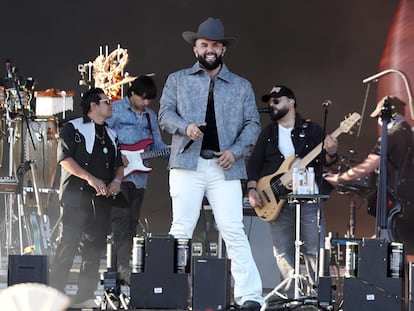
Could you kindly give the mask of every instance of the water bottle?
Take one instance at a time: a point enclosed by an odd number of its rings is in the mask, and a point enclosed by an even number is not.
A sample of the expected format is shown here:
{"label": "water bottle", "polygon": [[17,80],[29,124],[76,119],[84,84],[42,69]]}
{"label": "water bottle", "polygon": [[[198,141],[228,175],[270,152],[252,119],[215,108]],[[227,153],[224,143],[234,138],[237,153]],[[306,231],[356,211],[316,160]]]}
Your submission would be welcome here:
{"label": "water bottle", "polygon": [[292,193],[294,194],[298,194],[298,168],[294,167],[296,168],[293,168],[292,181]]}
{"label": "water bottle", "polygon": [[309,190],[309,194],[315,194],[315,175],[314,168],[309,166],[307,174],[307,178]]}
{"label": "water bottle", "polygon": [[308,194],[309,192],[307,177],[307,172],[305,168],[302,168],[298,169],[298,182],[297,193],[300,194]]}

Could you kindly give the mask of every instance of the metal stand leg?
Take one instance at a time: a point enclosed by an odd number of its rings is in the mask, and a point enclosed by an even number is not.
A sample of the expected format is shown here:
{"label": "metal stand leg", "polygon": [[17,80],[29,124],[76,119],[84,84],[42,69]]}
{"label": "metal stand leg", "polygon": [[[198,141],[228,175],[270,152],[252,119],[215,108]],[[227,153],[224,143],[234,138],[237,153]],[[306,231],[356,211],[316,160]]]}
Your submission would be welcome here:
{"label": "metal stand leg", "polygon": [[298,299],[299,297],[299,289],[300,267],[300,248],[303,243],[300,239],[300,214],[301,214],[299,201],[295,201],[296,210],[295,225],[296,229],[295,250],[295,263],[294,284],[295,284],[294,291],[294,299]]}
{"label": "metal stand leg", "polygon": [[265,302],[261,307],[261,311],[266,310],[267,306],[267,300],[272,296],[276,295],[284,299],[288,299],[287,295],[280,293],[279,290],[285,286],[289,282],[293,279],[294,281],[294,300],[300,299],[301,295],[301,290],[302,286],[301,285],[307,282],[306,278],[300,274],[300,248],[303,243],[300,239],[300,231],[301,205],[298,200],[294,200],[295,206],[296,207],[295,214],[295,252],[294,273],[290,276],[284,280],[277,286],[264,298]]}
{"label": "metal stand leg", "polygon": [[107,235],[107,271],[103,275],[103,279],[101,282],[104,286],[104,295],[98,300],[101,310],[116,310],[121,309],[128,310],[129,304],[130,299],[123,293],[120,286],[125,284],[124,280],[121,280],[119,273],[117,270],[117,258],[115,248],[113,242],[112,235]]}

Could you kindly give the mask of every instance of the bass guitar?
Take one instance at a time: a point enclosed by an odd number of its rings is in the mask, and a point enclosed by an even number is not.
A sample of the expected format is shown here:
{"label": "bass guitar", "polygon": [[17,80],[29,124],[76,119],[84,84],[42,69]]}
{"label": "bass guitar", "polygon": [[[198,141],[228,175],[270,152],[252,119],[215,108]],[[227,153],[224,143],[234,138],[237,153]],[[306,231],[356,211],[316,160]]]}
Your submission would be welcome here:
{"label": "bass guitar", "polygon": [[[292,173],[294,167],[300,168],[304,168],[321,153],[322,143],[319,143],[314,149],[301,159],[297,159],[295,156],[291,156],[284,161],[276,172],[272,174],[263,177],[258,180],[256,187],[262,203],[262,207],[254,209],[257,215],[264,221],[271,221],[277,218],[286,200],[282,198],[292,191]],[[330,136],[337,138],[340,134],[350,132],[353,126],[357,124],[361,117],[358,113],[355,112],[341,122],[339,127]]]}
{"label": "bass guitar", "polygon": [[[403,210],[403,205],[396,192],[389,186],[385,187],[387,189],[385,206],[386,210],[386,215],[387,217],[386,222],[388,230],[386,236],[388,241],[401,241],[401,240],[396,231],[396,225],[394,224],[397,214],[402,214]],[[378,192],[377,191],[368,199],[367,206],[367,210],[368,214],[377,217],[377,207],[378,195],[377,197]],[[403,220],[403,215],[400,215],[400,221]]]}
{"label": "bass guitar", "polygon": [[146,151],[148,146],[155,142],[151,139],[145,139],[131,145],[125,144],[120,145],[122,155],[125,155],[129,162],[128,166],[124,168],[124,177],[125,177],[135,172],[149,172],[153,169],[145,166],[143,162],[144,160],[161,156],[166,156],[170,154],[170,148],[160,149],[162,150],[156,150]]}

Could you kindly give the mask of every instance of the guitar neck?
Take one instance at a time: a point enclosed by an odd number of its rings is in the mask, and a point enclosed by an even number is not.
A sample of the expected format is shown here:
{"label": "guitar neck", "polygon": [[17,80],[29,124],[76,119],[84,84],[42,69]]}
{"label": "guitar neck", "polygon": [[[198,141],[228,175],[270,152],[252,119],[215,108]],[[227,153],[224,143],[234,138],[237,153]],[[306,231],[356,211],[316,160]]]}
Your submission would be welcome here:
{"label": "guitar neck", "polygon": [[[286,185],[291,181],[293,172],[293,168],[304,168],[311,162],[321,153],[322,149],[322,142],[321,142],[311,151],[306,155],[298,162],[290,167],[288,172],[282,176],[281,175],[280,181],[281,179],[282,184]],[[342,133],[343,133],[342,129],[339,127],[333,132],[331,134],[332,137],[336,138]]]}
{"label": "guitar neck", "polygon": [[170,154],[170,148],[164,148],[166,149],[156,150],[148,151],[141,153],[141,157],[143,160],[152,158],[161,156],[165,156]]}

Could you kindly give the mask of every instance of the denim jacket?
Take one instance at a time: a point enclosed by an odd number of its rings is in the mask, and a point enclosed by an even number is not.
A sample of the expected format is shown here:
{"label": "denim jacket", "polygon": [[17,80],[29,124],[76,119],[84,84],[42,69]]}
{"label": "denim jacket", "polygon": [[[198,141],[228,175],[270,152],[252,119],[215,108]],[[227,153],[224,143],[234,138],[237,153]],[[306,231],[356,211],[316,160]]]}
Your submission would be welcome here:
{"label": "denim jacket", "polygon": [[[202,124],[205,120],[210,82],[210,77],[197,61],[193,67],[181,70],[169,75],[165,84],[160,101],[159,120],[160,127],[172,135],[172,146],[169,164],[169,168],[184,168],[196,171],[202,144],[202,139],[195,142],[184,153],[179,153],[180,149],[190,140],[186,134],[186,127],[191,123]],[[236,160],[229,170],[224,171],[226,180],[246,178],[245,157],[249,150],[250,146],[254,145],[260,130],[260,121],[251,84],[245,79],[229,71],[227,67],[223,64],[219,73],[214,79],[214,94],[215,114],[220,151],[231,150]]]}
{"label": "denim jacket", "polygon": [[[113,112],[112,117],[106,120],[107,125],[117,133],[120,145],[121,144],[131,145],[148,139],[152,139],[154,143],[148,146],[148,150],[161,150],[168,147],[163,141],[160,132],[155,112],[151,108],[146,107],[141,114],[137,114],[132,110],[129,98],[127,96],[122,99],[113,103]],[[136,188],[146,188],[148,177],[148,173],[142,172],[136,172],[124,177],[123,182],[133,182]],[[148,123],[148,114],[150,121],[150,126]],[[147,161],[144,161],[144,165],[148,165]]]}

